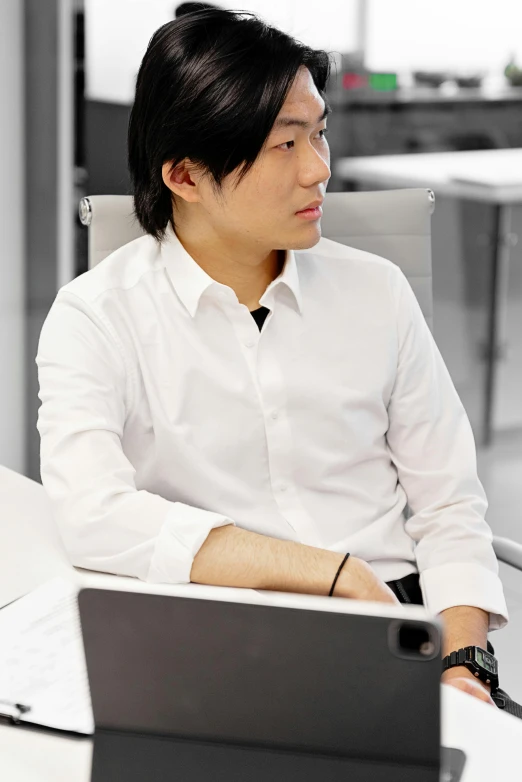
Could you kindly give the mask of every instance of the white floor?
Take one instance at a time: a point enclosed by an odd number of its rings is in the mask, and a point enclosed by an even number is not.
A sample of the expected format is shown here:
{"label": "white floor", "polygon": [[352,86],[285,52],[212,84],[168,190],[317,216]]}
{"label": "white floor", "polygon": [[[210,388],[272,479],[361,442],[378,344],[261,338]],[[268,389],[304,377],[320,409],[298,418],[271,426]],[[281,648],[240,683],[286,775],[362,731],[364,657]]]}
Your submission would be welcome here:
{"label": "white floor", "polygon": [[[486,518],[492,529],[494,535],[511,538],[522,544],[522,430],[496,434],[492,446],[487,449],[478,448],[478,471],[489,501],[489,506]],[[499,574],[503,584],[510,618],[508,625],[503,630],[490,633],[490,639],[499,662],[499,675],[500,685],[517,702],[522,703],[522,572],[500,562]]]}

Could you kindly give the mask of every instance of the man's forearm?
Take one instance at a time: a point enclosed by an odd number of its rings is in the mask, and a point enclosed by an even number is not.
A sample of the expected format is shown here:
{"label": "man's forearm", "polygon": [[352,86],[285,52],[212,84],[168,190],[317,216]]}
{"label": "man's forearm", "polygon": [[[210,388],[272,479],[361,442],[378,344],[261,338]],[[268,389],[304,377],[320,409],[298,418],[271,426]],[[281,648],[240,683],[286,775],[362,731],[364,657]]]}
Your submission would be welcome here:
{"label": "man's forearm", "polygon": [[[190,576],[192,582],[224,586],[327,595],[338,568],[345,555],[293,542],[273,538],[248,531],[233,525],[227,525],[212,530],[195,557]],[[349,559],[343,569],[348,571]]]}
{"label": "man's forearm", "polygon": [[475,645],[487,649],[487,636],[489,624],[489,613],[479,608],[468,606],[455,606],[442,611],[439,615],[443,622],[444,630],[443,635],[442,658],[454,651],[466,646]]}

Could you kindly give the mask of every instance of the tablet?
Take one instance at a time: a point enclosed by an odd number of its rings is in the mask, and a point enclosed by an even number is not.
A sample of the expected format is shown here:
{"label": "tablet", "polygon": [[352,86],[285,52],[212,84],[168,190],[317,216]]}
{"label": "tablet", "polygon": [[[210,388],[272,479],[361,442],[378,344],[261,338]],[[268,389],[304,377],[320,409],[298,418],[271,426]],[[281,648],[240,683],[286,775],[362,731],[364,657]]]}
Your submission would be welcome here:
{"label": "tablet", "polygon": [[361,613],[360,602],[299,595],[298,606],[243,603],[84,587],[77,596],[95,725],[92,782],[179,779],[188,782],[212,779],[230,782],[341,780],[383,782],[458,782],[466,759],[461,751],[440,747],[441,624],[417,607],[409,612],[382,604],[383,615]]}

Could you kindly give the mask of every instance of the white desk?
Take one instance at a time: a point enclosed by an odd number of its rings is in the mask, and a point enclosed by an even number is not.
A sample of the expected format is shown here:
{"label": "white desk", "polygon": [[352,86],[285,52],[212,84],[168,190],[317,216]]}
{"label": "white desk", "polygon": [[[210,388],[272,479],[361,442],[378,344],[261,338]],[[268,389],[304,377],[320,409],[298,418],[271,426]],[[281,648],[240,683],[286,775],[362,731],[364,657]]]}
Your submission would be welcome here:
{"label": "white desk", "polygon": [[380,188],[426,187],[443,196],[479,201],[491,204],[495,211],[494,229],[491,237],[492,255],[487,347],[485,357],[487,367],[483,421],[483,444],[489,445],[492,435],[492,415],[497,363],[500,357],[505,335],[505,304],[507,293],[510,248],[519,239],[511,232],[512,206],[522,203],[522,149],[504,149],[473,151],[391,155],[338,159],[334,172],[353,190],[357,186]]}
{"label": "white desk", "polygon": [[[164,594],[177,594],[190,587],[202,596],[237,592],[232,590],[194,585],[147,584],[136,579],[129,579],[70,568],[53,521],[47,498],[41,485],[0,466],[0,607],[56,575],[62,575],[80,584],[118,589],[122,588]],[[447,685],[442,685],[442,744],[462,748],[469,758],[462,782],[503,782],[511,779],[519,761],[519,748],[522,743],[522,721]],[[89,782],[92,750],[92,740],[88,737],[67,737],[27,727],[1,724],[0,729],[0,777],[8,782]],[[394,607],[365,602],[364,613],[379,613],[398,610]],[[253,590],[241,590],[246,601],[259,602],[259,595]],[[412,615],[426,616],[421,606],[408,606],[403,608]],[[297,600],[304,596],[296,595]]]}

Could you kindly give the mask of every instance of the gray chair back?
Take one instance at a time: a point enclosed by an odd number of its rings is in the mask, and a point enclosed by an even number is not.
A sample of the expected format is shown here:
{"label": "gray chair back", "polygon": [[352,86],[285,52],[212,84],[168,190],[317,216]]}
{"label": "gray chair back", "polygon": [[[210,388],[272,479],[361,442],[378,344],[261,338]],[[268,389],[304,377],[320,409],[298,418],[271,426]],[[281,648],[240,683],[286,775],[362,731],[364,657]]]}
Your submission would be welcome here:
{"label": "gray chair back", "polygon": [[[434,197],[431,190],[416,188],[370,192],[340,192],[326,193],[321,223],[322,235],[337,242],[383,256],[399,266],[409,281],[418,300],[429,327],[433,330],[431,239],[431,215],[434,209]],[[143,231],[133,216],[133,203],[132,196],[97,195],[84,198],[80,204],[80,217],[83,223],[89,226],[89,269],[94,266],[119,247],[142,235]]]}

